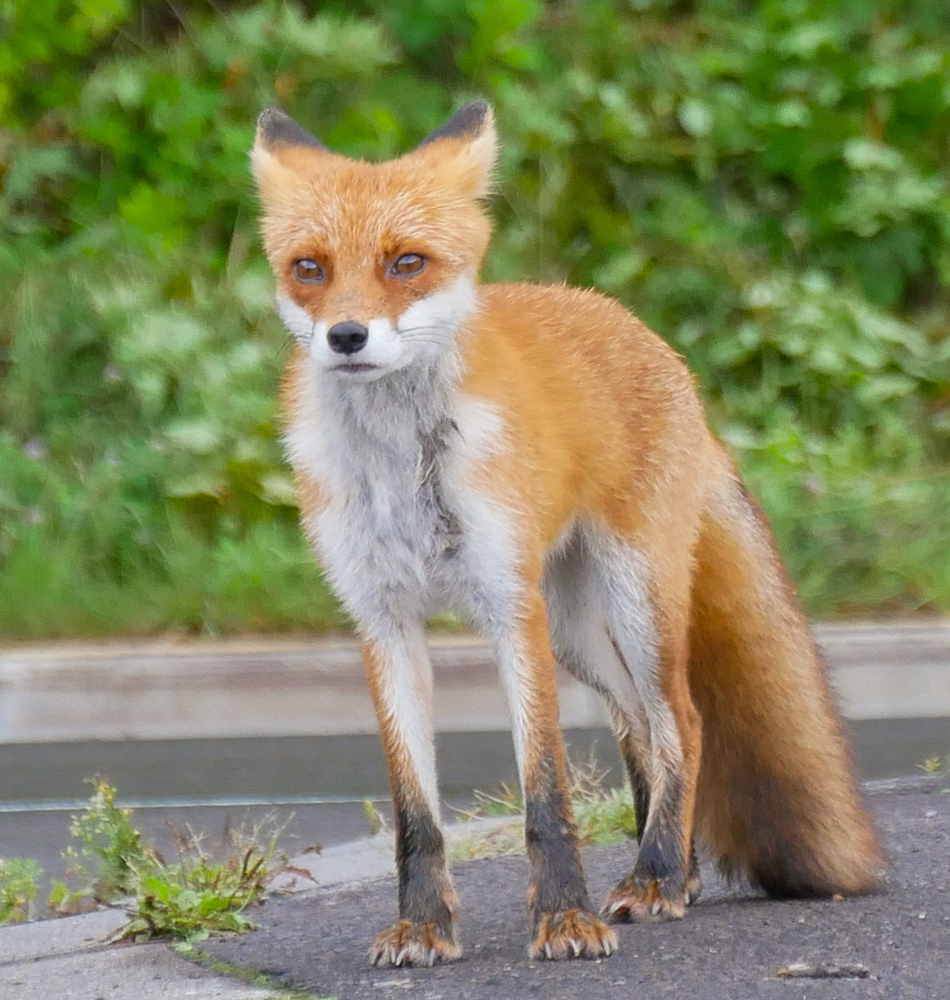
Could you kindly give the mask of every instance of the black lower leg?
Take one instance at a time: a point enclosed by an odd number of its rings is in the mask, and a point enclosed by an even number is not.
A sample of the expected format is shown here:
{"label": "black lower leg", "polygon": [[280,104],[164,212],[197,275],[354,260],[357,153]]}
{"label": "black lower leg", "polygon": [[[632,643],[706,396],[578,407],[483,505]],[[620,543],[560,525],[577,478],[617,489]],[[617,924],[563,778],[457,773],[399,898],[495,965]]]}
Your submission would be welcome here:
{"label": "black lower leg", "polygon": [[650,805],[650,791],[648,779],[640,761],[635,744],[628,732],[617,739],[622,758],[630,781],[636,816],[638,842],[642,843],[648,820]]}
{"label": "black lower leg", "polygon": [[632,874],[635,881],[639,883],[655,882],[661,895],[673,898],[684,892],[687,876],[684,853],[683,804],[682,784],[678,778],[668,774],[663,790],[654,803],[654,808],[641,838],[638,858]]}
{"label": "black lower leg", "polygon": [[589,910],[590,906],[581,862],[576,830],[567,794],[558,779],[558,770],[554,761],[547,758],[538,764],[538,780],[528,784],[535,786],[526,795],[525,837],[530,869],[528,904],[535,926],[543,914],[575,909]]}
{"label": "black lower leg", "polygon": [[[637,834],[640,850],[633,876],[638,881],[655,880],[673,893],[681,891],[687,880],[682,849],[682,783],[673,775],[668,776],[664,789],[656,803],[655,815],[650,817],[651,793],[649,782],[634,740],[628,733],[620,737],[618,742],[631,784],[637,820]],[[698,867],[694,850],[690,847],[691,863],[688,877],[698,876]]]}
{"label": "black lower leg", "polygon": [[448,938],[453,938],[455,899],[447,873],[443,835],[429,809],[423,805],[394,802],[396,829],[396,856],[399,886],[398,893],[400,918],[420,924],[434,922],[439,933]]}

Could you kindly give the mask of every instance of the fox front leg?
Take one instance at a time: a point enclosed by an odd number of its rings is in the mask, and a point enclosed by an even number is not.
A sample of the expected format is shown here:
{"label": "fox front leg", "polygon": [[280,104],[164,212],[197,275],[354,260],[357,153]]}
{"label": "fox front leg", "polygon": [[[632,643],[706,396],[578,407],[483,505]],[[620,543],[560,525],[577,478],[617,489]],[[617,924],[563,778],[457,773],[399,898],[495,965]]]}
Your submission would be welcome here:
{"label": "fox front leg", "polygon": [[389,773],[395,819],[399,920],[379,933],[367,953],[371,964],[383,966],[432,965],[459,959],[462,954],[457,935],[457,899],[447,867],[444,840],[440,826],[431,709],[432,691],[431,668],[421,628],[409,636],[404,633],[381,642],[365,641],[363,648],[364,665],[378,719]]}

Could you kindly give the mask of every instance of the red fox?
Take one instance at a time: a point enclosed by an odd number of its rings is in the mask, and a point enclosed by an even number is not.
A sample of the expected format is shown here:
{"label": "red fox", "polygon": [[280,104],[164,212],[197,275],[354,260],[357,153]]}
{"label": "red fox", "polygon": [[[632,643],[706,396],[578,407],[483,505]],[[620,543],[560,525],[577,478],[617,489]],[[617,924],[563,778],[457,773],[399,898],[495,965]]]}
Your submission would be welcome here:
{"label": "red fox", "polygon": [[[368,953],[374,965],[431,964],[460,958],[456,898],[446,861],[433,746],[432,680],[424,633],[425,618],[441,605],[459,609],[491,641],[508,701],[525,808],[531,957],[552,959],[608,956],[617,946],[611,922],[680,918],[702,890],[693,839],[708,847],[727,876],[743,876],[775,897],[865,893],[878,887],[885,862],[863,807],[823,667],[764,519],[707,425],[690,374],[673,350],[615,301],[589,289],[477,283],[491,230],[484,206],[498,147],[491,107],[475,100],[397,160],[372,164],[335,154],[279,110],[261,114],[251,161],[263,208],[263,243],[278,284],[277,309],[295,344],[283,391],[287,448],[296,476],[304,529],[335,591],[357,625],[389,770],[395,818],[399,919],[377,936]],[[557,661],[605,697],[634,794],[640,836],[637,861],[595,914],[588,896],[571,808],[555,683]]]}

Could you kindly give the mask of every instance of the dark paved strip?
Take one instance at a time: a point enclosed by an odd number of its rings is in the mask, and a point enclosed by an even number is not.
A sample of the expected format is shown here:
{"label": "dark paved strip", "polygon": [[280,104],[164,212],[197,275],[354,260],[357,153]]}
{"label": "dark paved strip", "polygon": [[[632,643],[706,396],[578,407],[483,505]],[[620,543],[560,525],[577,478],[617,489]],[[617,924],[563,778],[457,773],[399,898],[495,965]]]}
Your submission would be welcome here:
{"label": "dark paved strip", "polygon": [[[328,846],[367,835],[369,828],[361,801],[332,803],[331,798],[388,800],[389,791],[379,737],[375,734],[320,737],[102,741],[73,743],[0,745],[0,804],[10,804],[11,812],[0,811],[0,856],[37,858],[50,877],[63,875],[62,852],[69,840],[69,813],[79,812],[92,789],[82,780],[98,773],[106,775],[120,791],[120,803],[150,802],[151,808],[137,808],[134,821],[161,850],[172,850],[173,840],[168,824],[204,830],[213,841],[223,829],[227,819],[256,821],[272,811],[271,806],[214,805],[223,800],[254,798],[274,803],[282,818],[294,813],[281,845],[291,856],[313,841]],[[852,722],[856,764],[862,778],[882,778],[909,774],[926,758],[950,753],[950,719],[893,720]],[[494,790],[501,781],[516,782],[516,766],[509,732],[439,734],[437,741],[441,789],[446,800],[458,807],[470,805],[473,789]],[[613,769],[610,780],[619,783],[622,768],[609,730],[576,729],[565,732],[573,759],[585,760],[593,748],[600,763]],[[301,798],[320,799],[320,804],[303,804]],[[49,803],[67,807],[50,812]],[[180,800],[205,803],[187,807]]]}

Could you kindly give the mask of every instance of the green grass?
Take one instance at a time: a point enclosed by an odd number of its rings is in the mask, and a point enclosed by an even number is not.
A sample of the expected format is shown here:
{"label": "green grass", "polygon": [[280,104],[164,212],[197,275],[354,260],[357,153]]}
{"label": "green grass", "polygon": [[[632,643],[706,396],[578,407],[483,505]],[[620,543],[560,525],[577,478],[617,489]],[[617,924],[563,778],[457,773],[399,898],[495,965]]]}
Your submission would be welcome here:
{"label": "green grass", "polygon": [[[105,508],[96,513],[95,531],[113,551],[110,559],[90,559],[90,538],[81,530],[64,537],[52,526],[35,525],[19,532],[17,543],[9,547],[0,576],[0,636],[23,640],[73,636],[138,635],[173,632],[207,636],[255,632],[320,631],[346,629],[350,625],[322,578],[294,516],[249,524],[243,530],[210,535],[194,529],[181,512],[171,511],[152,533],[147,551],[126,535],[122,519]],[[914,477],[896,477],[858,469],[779,469],[753,455],[744,457],[748,482],[763,503],[807,610],[820,618],[947,613],[950,605],[950,478],[943,469]]]}
{"label": "green grass", "polygon": [[761,457],[745,456],[746,480],[766,510],[793,580],[810,615],[823,618],[946,614],[950,608],[950,560],[944,557],[950,549],[950,476],[945,468],[924,468],[916,475],[896,475],[863,467],[850,447],[836,446],[843,453],[835,462],[821,461],[792,472],[762,461]]}
{"label": "green grass", "polygon": [[[608,769],[601,768],[593,752],[585,761],[569,761],[571,800],[580,843],[584,845],[609,845],[621,843],[637,836],[636,816],[629,788],[610,786]],[[462,861],[524,853],[524,803],[519,790],[503,783],[492,793],[476,790],[472,806],[459,813],[464,820],[513,817],[511,823],[502,822],[486,832],[468,834],[461,832],[449,846],[450,861]]]}
{"label": "green grass", "polygon": [[[334,630],[347,627],[346,619],[324,582],[296,524],[262,523],[249,526],[241,536],[210,539],[188,529],[182,521],[173,517],[153,544],[153,553],[124,552],[128,566],[116,574],[90,562],[83,540],[61,539],[37,531],[12,550],[0,578],[0,635],[23,640],[98,635],[142,635],[177,632],[199,635],[222,635],[253,631]],[[108,533],[110,525],[103,523],[100,530]]]}

